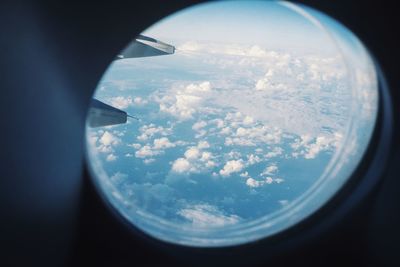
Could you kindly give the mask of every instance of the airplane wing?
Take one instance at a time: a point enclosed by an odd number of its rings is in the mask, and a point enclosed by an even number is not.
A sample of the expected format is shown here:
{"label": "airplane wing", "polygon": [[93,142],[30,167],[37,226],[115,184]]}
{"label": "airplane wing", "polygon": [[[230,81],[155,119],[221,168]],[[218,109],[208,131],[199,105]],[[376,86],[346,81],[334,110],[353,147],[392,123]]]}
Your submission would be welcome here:
{"label": "airplane wing", "polygon": [[[138,35],[133,42],[130,43],[114,60],[120,60],[128,58],[148,57],[153,56],[167,55],[174,54],[175,50],[174,46],[167,44],[156,39],[141,35]],[[106,104],[98,100],[93,98],[91,104],[87,120],[89,127],[98,127],[126,123],[128,117],[136,118],[135,117],[129,116],[126,112]]]}
{"label": "airplane wing", "polygon": [[93,98],[91,104],[89,111],[87,120],[90,127],[97,127],[106,126],[125,123],[127,122],[127,118],[128,116],[126,112],[106,104],[98,100]]}
{"label": "airplane wing", "polygon": [[130,43],[121,53],[122,54],[117,55],[116,59],[134,58],[141,57],[147,57],[154,56],[167,55],[174,54],[175,50],[175,47],[171,45],[149,37],[141,35],[138,35],[133,42]]}

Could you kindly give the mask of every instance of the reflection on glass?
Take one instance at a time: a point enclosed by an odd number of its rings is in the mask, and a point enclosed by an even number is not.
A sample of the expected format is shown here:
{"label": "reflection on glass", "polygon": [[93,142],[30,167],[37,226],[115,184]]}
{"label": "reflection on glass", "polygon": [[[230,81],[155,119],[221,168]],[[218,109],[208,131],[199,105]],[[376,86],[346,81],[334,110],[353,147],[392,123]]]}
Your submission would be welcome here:
{"label": "reflection on glass", "polygon": [[166,241],[194,246],[222,246],[239,244],[266,237],[286,229],[312,214],[336,193],[356,168],[368,145],[376,119],[378,94],[376,72],[369,54],[357,38],[345,28],[325,15],[307,7],[284,2],[236,1],[203,4],[189,8],[163,19],[142,33],[144,37],[151,37],[176,47],[171,55],[134,58],[118,57],[109,67],[99,84],[94,97],[102,102],[135,116],[138,120],[128,118],[126,123],[101,127],[87,127],[88,160],[96,183],[112,206],[134,225],[152,236]]}

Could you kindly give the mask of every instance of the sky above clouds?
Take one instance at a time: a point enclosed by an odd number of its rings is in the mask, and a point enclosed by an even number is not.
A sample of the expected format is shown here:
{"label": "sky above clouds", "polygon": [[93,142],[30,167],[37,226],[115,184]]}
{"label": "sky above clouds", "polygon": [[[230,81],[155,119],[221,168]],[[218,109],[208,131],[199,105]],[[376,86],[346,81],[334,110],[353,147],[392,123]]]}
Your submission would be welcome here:
{"label": "sky above clouds", "polygon": [[[324,25],[323,30],[287,4],[264,2],[235,1],[201,5],[169,17],[145,31],[146,35],[177,46],[176,54],[168,56],[119,60],[112,63],[99,84],[94,97],[140,118],[125,124],[87,130],[89,154],[99,178],[100,186],[111,201],[128,219],[150,232],[153,220],[168,223],[181,230],[204,232],[249,223],[295,205],[296,201],[324,178],[328,169],[335,163],[335,176],[330,177],[335,183],[319,199],[326,199],[344,182],[356,165],[368,143],[375,119],[377,102],[375,70],[365,50],[357,40],[333,22],[317,12],[305,9]],[[179,238],[169,233],[164,239],[172,241]],[[327,34],[324,27],[332,28],[333,34]],[[340,152],[346,153],[339,160],[336,155]]]}
{"label": "sky above clouds", "polygon": [[319,49],[323,47],[327,49],[326,34],[322,32],[311,22],[305,19],[302,15],[292,11],[284,4],[271,1],[253,1],[250,5],[244,1],[217,1],[211,5],[206,3],[195,7],[186,9],[184,13],[180,13],[165,18],[145,31],[144,34],[158,38],[162,38],[166,41],[176,41],[193,40],[209,42],[243,44],[254,43],[272,48],[307,48],[302,44],[306,44],[308,49]]}

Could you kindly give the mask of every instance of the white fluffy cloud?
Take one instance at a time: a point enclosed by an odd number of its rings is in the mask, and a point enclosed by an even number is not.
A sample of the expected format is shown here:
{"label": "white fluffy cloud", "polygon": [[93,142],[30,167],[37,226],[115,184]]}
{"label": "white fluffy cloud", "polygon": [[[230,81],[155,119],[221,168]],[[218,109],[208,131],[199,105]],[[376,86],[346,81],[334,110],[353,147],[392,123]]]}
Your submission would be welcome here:
{"label": "white fluffy cloud", "polygon": [[303,135],[296,139],[291,145],[294,151],[291,155],[295,157],[302,156],[307,159],[312,159],[316,157],[320,152],[327,151],[332,151],[340,146],[342,139],[342,135],[339,133],[335,133],[335,134],[328,136],[321,135],[315,138],[314,138],[309,135]]}
{"label": "white fluffy cloud", "polygon": [[106,131],[105,131],[99,140],[100,144],[106,146],[116,145],[120,143],[120,140],[112,134],[110,132]]}
{"label": "white fluffy cloud", "polygon": [[199,121],[194,124],[193,123],[192,129],[196,131],[198,133],[195,136],[195,138],[201,138],[207,134],[207,130],[204,129],[205,126],[207,126],[207,122],[202,120],[200,121]]}
{"label": "white fluffy cloud", "polygon": [[131,97],[128,97],[118,96],[110,99],[111,105],[117,108],[121,109],[125,109],[131,105],[132,103],[133,102]]}
{"label": "white fluffy cloud", "polygon": [[215,124],[217,127],[218,128],[223,128],[224,126],[224,120],[217,118],[218,119],[214,119],[210,121],[210,122]]}
{"label": "white fluffy cloud", "polygon": [[276,144],[280,143],[282,135],[282,131],[279,127],[267,126],[255,121],[253,117],[248,115],[245,115],[241,112],[230,112],[225,116],[225,120],[224,124],[230,126],[222,128],[218,135],[225,136],[225,146],[255,146],[265,144]]}
{"label": "white fluffy cloud", "polygon": [[[167,149],[172,148],[176,146],[176,144],[171,142],[170,141],[167,137],[162,137],[158,139],[154,139],[153,146],[149,144],[142,146],[133,146],[136,144],[130,145],[132,146],[137,149],[138,149],[135,153],[136,158],[147,158],[156,156],[164,153],[164,150]],[[145,159],[145,161],[143,161],[147,164],[150,163],[154,161],[154,159]]]}
{"label": "white fluffy cloud", "polygon": [[257,180],[251,177],[248,177],[246,181],[246,185],[252,188],[256,188],[261,187],[265,185],[269,185],[274,183],[278,184],[284,181],[282,178],[275,178],[275,179],[269,176],[261,180]]}
{"label": "white fluffy cloud", "polygon": [[196,51],[202,49],[203,46],[198,43],[199,42],[192,41],[188,41],[177,47],[177,50],[184,51],[191,51],[189,52]]}
{"label": "white fluffy cloud", "polygon": [[153,144],[153,148],[157,150],[171,148],[177,146],[174,143],[170,142],[170,140],[166,137],[162,137],[158,139],[154,139]]}
{"label": "white fluffy cloud", "polygon": [[135,156],[138,158],[141,158],[152,157],[160,154],[160,151],[156,150],[153,150],[151,146],[147,145],[145,145],[135,152]]}
{"label": "white fluffy cloud", "polygon": [[154,158],[146,158],[148,159],[144,159],[143,162],[143,163],[147,165],[152,163],[156,161],[155,160]]}
{"label": "white fluffy cloud", "polygon": [[243,178],[249,177],[249,174],[246,170],[245,172],[240,174],[240,177],[245,177]]}
{"label": "white fluffy cloud", "polygon": [[203,97],[205,93],[211,91],[211,86],[210,82],[206,81],[204,82],[195,84],[195,83],[190,84],[183,88],[177,90],[171,89],[168,94],[158,99],[160,111],[168,113],[182,120],[191,119],[201,105],[204,99]]}
{"label": "white fluffy cloud", "polygon": [[[273,125],[286,132],[298,135],[309,133],[315,136],[321,133],[324,127],[335,129],[343,128],[349,111],[345,109],[350,105],[352,89],[348,87],[348,77],[342,59],[336,55],[309,55],[270,51],[266,50],[261,47],[231,46],[226,53],[234,56],[222,56],[215,59],[207,59],[213,64],[222,65],[218,61],[225,60],[224,66],[233,74],[246,80],[254,80],[254,85],[240,85],[240,83],[233,84],[229,79],[224,83],[212,80],[214,92],[212,103],[222,107],[228,107],[241,112],[256,121],[266,125]],[[233,138],[226,141],[245,145],[250,145],[248,141]],[[241,62],[246,62],[249,71],[244,71]],[[230,66],[225,66],[229,62]],[[264,72],[261,76],[260,71]]]}
{"label": "white fluffy cloud", "polygon": [[254,123],[254,119],[250,116],[245,116],[243,120],[243,124],[247,126],[250,125],[252,125]]}
{"label": "white fluffy cloud", "polygon": [[199,141],[197,147],[200,149],[205,149],[210,147],[209,143],[206,141]]}
{"label": "white fluffy cloud", "polygon": [[278,168],[276,164],[272,164],[268,166],[267,166],[261,174],[261,176],[263,176],[274,175],[278,170]]}
{"label": "white fluffy cloud", "polygon": [[140,141],[146,141],[156,135],[161,135],[166,136],[170,134],[171,130],[172,129],[161,127],[163,126],[155,126],[157,125],[150,123],[152,124],[142,126],[139,130],[140,130],[141,134],[136,138]]}
{"label": "white fluffy cloud", "polygon": [[104,131],[101,135],[101,137],[97,139],[98,144],[97,149],[99,152],[106,153],[112,153],[114,150],[114,146],[119,145],[121,141],[121,140],[110,132],[108,131]]}
{"label": "white fluffy cloud", "polygon": [[209,92],[211,89],[211,85],[209,81],[206,81],[198,84],[194,84],[194,83],[188,85],[185,89],[185,93],[200,93]]}
{"label": "white fluffy cloud", "polygon": [[196,122],[194,125],[193,123],[192,129],[196,131],[197,131],[205,127],[206,125],[207,127],[207,122],[203,121],[200,121]]}
{"label": "white fluffy cloud", "polygon": [[238,159],[240,160],[231,160],[227,162],[226,163],[223,168],[219,171],[220,175],[225,177],[229,176],[233,173],[239,172],[244,168],[244,164],[242,159]]}
{"label": "white fluffy cloud", "polygon": [[185,152],[183,157],[176,159],[172,164],[171,171],[177,173],[185,174],[202,172],[210,169],[218,165],[215,163],[213,153],[204,150],[210,147],[207,141],[201,141],[195,146],[189,147]]}
{"label": "white fluffy cloud", "polygon": [[276,127],[269,127],[262,125],[255,125],[257,126],[245,127],[239,126],[236,131],[229,136],[225,138],[225,145],[230,146],[234,145],[241,146],[255,146],[258,144],[277,144],[281,141],[282,131]]}
{"label": "white fluffy cloud", "polygon": [[172,171],[176,172],[177,173],[182,173],[189,172],[191,169],[192,168],[191,164],[187,159],[183,158],[178,158],[178,159],[174,161],[172,167]]}
{"label": "white fluffy cloud", "polygon": [[246,185],[250,187],[257,188],[255,187],[259,187],[264,184],[263,183],[262,181],[258,181],[250,177],[246,180]]}
{"label": "white fluffy cloud", "polygon": [[148,103],[148,101],[140,97],[136,97],[133,99],[133,103],[139,106],[140,106],[144,105]]}
{"label": "white fluffy cloud", "polygon": [[115,161],[117,158],[117,156],[112,153],[110,154],[106,157],[106,158],[107,161],[112,162],[110,161]]}
{"label": "white fluffy cloud", "polygon": [[165,103],[160,103],[160,111],[169,113],[170,114],[179,118],[183,119],[183,120],[192,118],[192,115],[196,112],[196,108],[195,107],[199,105],[201,103],[202,99],[202,98],[198,96],[188,95],[176,95],[174,100],[170,103],[164,102]]}
{"label": "white fluffy cloud", "polygon": [[165,128],[161,126],[156,126],[155,124],[143,125],[139,130],[142,133],[136,138],[140,141],[151,141],[149,140],[157,135],[161,135],[162,137],[154,139],[152,143],[147,143],[144,145],[137,143],[128,144],[129,147],[133,147],[136,150],[135,155],[138,158],[142,158],[145,164],[149,164],[155,161],[154,157],[159,155],[164,154],[165,150],[186,144],[186,142],[182,141],[171,142],[167,136],[171,134],[172,128]]}
{"label": "white fluffy cloud", "polygon": [[228,215],[221,211],[215,206],[208,204],[198,204],[196,205],[189,205],[185,208],[178,211],[177,214],[183,217],[197,227],[203,227],[208,228],[219,227],[227,225],[237,224],[241,219],[238,215]]}
{"label": "white fluffy cloud", "polygon": [[275,147],[269,151],[264,155],[267,159],[276,157],[282,155],[284,151],[281,147]]}
{"label": "white fluffy cloud", "polygon": [[197,159],[200,155],[200,150],[196,147],[192,147],[187,150],[186,151],[184,154],[187,159],[192,160]]}
{"label": "white fluffy cloud", "polygon": [[259,156],[252,154],[248,155],[247,156],[247,160],[246,165],[249,166],[256,164],[262,161],[262,160]]}
{"label": "white fluffy cloud", "polygon": [[141,148],[141,144],[137,143],[131,143],[133,144],[128,144],[128,146],[133,147],[135,149],[140,149]]}

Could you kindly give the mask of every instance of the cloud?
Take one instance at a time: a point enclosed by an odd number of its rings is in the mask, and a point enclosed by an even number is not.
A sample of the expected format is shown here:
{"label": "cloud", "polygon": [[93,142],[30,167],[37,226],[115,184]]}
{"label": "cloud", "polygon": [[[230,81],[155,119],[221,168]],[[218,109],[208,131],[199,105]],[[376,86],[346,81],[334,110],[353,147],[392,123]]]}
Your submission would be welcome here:
{"label": "cloud", "polygon": [[170,187],[169,186],[164,184],[159,183],[151,186],[150,193],[154,198],[162,202],[166,202],[170,201],[174,199],[174,193],[173,195],[174,190]]}
{"label": "cloud", "polygon": [[133,103],[139,106],[140,106],[144,105],[148,103],[148,101],[143,99],[144,98],[138,97],[136,97],[133,99]]}
{"label": "cloud", "polygon": [[112,154],[109,154],[106,158],[107,161],[111,162],[116,160],[117,158],[117,156],[111,153]]}
{"label": "cloud", "polygon": [[119,145],[121,141],[118,137],[114,136],[113,134],[108,131],[104,131],[101,136],[101,137],[97,139],[97,140],[99,144],[97,147],[97,151],[104,153],[111,153],[115,150],[114,149],[113,147]]}
{"label": "cloud", "polygon": [[196,51],[201,49],[203,47],[198,42],[192,41],[188,41],[177,47],[177,50],[184,51]]}
{"label": "cloud", "polygon": [[211,85],[209,81],[206,81],[198,84],[194,84],[194,83],[188,85],[185,90],[185,93],[200,93],[209,92],[211,89]]}
{"label": "cloud", "polygon": [[198,96],[188,95],[176,95],[174,101],[171,102],[173,103],[160,103],[160,111],[168,113],[183,120],[190,119],[196,111],[196,108],[202,100],[202,98]]}
{"label": "cloud", "polygon": [[262,180],[255,180],[254,178],[250,177],[248,177],[246,181],[246,185],[252,188],[256,188],[261,187],[265,185],[269,185],[275,183],[277,183],[278,184],[283,182],[284,181],[282,178],[278,178],[274,179],[272,177],[268,176],[269,177],[266,177]]}
{"label": "cloud", "polygon": [[167,185],[159,183],[154,184],[147,182],[142,183],[124,183],[120,190],[121,190],[124,195],[134,196],[135,205],[139,206],[143,210],[149,209],[147,211],[160,216],[165,216],[165,212],[168,212],[168,207],[164,207],[163,209],[150,209],[150,208],[155,206],[160,207],[160,202],[164,204],[170,202],[174,201],[174,189],[173,189]]}
{"label": "cloud", "polygon": [[201,141],[195,146],[189,147],[184,153],[184,157],[179,158],[174,161],[172,165],[171,171],[177,173],[186,174],[203,172],[212,168],[217,165],[214,160],[214,157],[212,153],[208,151],[203,151],[211,146],[209,144],[207,141]]}
{"label": "cloud", "polygon": [[128,146],[133,147],[135,149],[140,149],[141,148],[141,144],[137,143],[131,143],[133,144],[128,144]]}
{"label": "cloud", "polygon": [[219,171],[220,175],[224,176],[226,177],[231,175],[232,173],[239,172],[244,168],[243,160],[241,159],[239,160],[231,160],[227,162],[226,163],[223,168]]}
{"label": "cloud", "polygon": [[258,181],[250,177],[246,180],[246,185],[253,188],[259,187],[264,184],[262,183],[264,182]]}
{"label": "cloud", "polygon": [[231,131],[230,127],[224,127],[220,132],[221,135],[228,135],[232,132]]}
{"label": "cloud", "polygon": [[207,134],[207,130],[203,129],[206,125],[207,127],[207,122],[206,122],[202,120],[200,121],[199,121],[194,124],[193,123],[192,129],[196,131],[198,133],[195,136],[195,138],[201,138]]}
{"label": "cloud", "polygon": [[149,159],[145,159],[144,158],[143,163],[147,165],[152,163],[156,160],[153,158],[147,158]]}
{"label": "cloud", "polygon": [[220,54],[232,56],[244,57],[263,58],[268,57],[268,52],[264,49],[257,45],[253,45],[251,46],[247,45],[227,44],[208,44],[208,46],[198,47],[200,48],[196,50],[201,50],[199,49],[206,50],[207,48],[207,52],[211,53],[212,54]]}
{"label": "cloud", "polygon": [[104,146],[109,146],[116,145],[120,143],[120,140],[112,134],[110,132],[106,131],[104,133],[99,140],[100,144]]}
{"label": "cloud", "polygon": [[206,81],[199,83],[192,83],[182,88],[176,89],[172,88],[162,97],[158,99],[160,112],[170,113],[169,114],[182,120],[192,119],[194,115],[200,107],[204,99],[205,94],[211,91],[211,86],[210,82]]}
{"label": "cloud", "polygon": [[243,124],[247,126],[248,125],[250,125],[254,123],[254,119],[250,116],[245,116],[243,120]]}
{"label": "cloud", "polygon": [[[275,144],[280,143],[282,134],[281,130],[275,127],[269,127],[262,125],[256,125],[251,127],[245,127],[239,126],[234,133],[229,136],[225,138],[225,145],[230,146],[236,145],[239,146],[255,146],[258,144]],[[237,124],[234,126],[238,126]]]}
{"label": "cloud", "polygon": [[247,171],[245,172],[240,174],[240,177],[245,177],[243,178],[249,177],[249,173]]}
{"label": "cloud", "polygon": [[146,145],[142,147],[137,151],[136,150],[135,155],[137,158],[141,158],[152,157],[160,154],[161,152],[157,150],[153,150],[151,146],[147,145]]}
{"label": "cloud", "polygon": [[114,184],[118,185],[123,183],[128,177],[128,175],[124,173],[118,172],[114,173],[110,178],[111,182]]}
{"label": "cloud", "polygon": [[130,97],[117,96],[110,99],[110,102],[112,106],[117,108],[120,109],[125,109],[131,105],[132,105],[132,98]]}
{"label": "cloud", "polygon": [[175,160],[172,166],[172,171],[178,173],[183,173],[188,172],[190,171],[192,167],[190,163],[187,159],[183,158],[179,158]]}
{"label": "cloud", "polygon": [[268,184],[272,184],[274,181],[275,180],[271,177],[266,177],[265,179],[265,183]]}
{"label": "cloud", "polygon": [[209,143],[206,141],[199,141],[197,147],[200,149],[205,149],[210,147]]}
{"label": "cloud", "polygon": [[214,119],[209,122],[216,124],[217,128],[223,128],[224,126],[224,121],[222,119],[218,118],[216,119]]}
{"label": "cloud", "polygon": [[177,146],[173,143],[171,143],[167,137],[161,137],[163,138],[155,139],[154,138],[153,145],[154,143],[153,148],[158,150],[163,149],[171,148]]}
{"label": "cloud", "polygon": [[[135,156],[138,158],[142,158],[145,164],[149,164],[155,161],[152,157],[159,155],[164,154],[166,149],[170,149],[179,145],[183,145],[186,143],[182,141],[172,142],[165,136],[159,138],[155,138],[152,145],[148,143],[142,146],[141,144],[137,143],[127,145],[136,149]],[[160,126],[156,127],[153,123],[149,125],[146,125],[140,128],[142,135],[137,138],[142,141],[147,140],[157,134],[168,135],[171,129],[166,129]]]}
{"label": "cloud", "polygon": [[230,152],[226,154],[226,157],[229,159],[238,159],[242,157],[240,156],[242,156],[240,152],[232,150],[231,152],[230,150]]}
{"label": "cloud", "polygon": [[[262,58],[266,58],[270,56],[269,52],[257,45],[242,45],[232,44],[210,43],[211,42],[204,43],[192,41],[188,41],[181,45],[177,48],[178,51],[187,52],[205,52],[202,54],[216,54],[234,56],[245,57]],[[188,53],[187,55],[193,55]]]}
{"label": "cloud", "polygon": [[282,130],[277,127],[271,126],[267,126],[255,121],[253,117],[248,115],[245,115],[241,112],[231,112],[225,115],[225,125],[229,125],[230,127],[226,127],[222,129],[219,133],[221,135],[226,135],[225,142],[224,142],[226,146],[255,146],[263,144],[275,144],[280,143],[282,135]]}
{"label": "cloud", "polygon": [[266,159],[267,157],[267,159],[276,157],[282,155],[284,151],[283,150],[281,147],[274,147],[272,150],[267,152],[264,156]]}
{"label": "cloud", "polygon": [[152,137],[156,135],[161,135],[166,136],[170,134],[171,130],[172,129],[167,129],[161,126],[155,126],[157,125],[150,123],[152,124],[142,126],[139,130],[142,133],[136,138],[140,141],[145,141]]}
{"label": "cloud", "polygon": [[248,51],[247,54],[248,56],[259,57],[265,57],[267,55],[266,51],[262,49],[258,46],[257,45],[253,45]]}
{"label": "cloud", "polygon": [[191,222],[193,226],[198,227],[208,228],[217,227],[221,227],[227,225],[232,225],[237,223],[242,219],[236,215],[228,215],[221,211],[215,206],[208,204],[197,204],[195,205],[189,205],[185,208],[178,211],[177,214],[183,217],[187,220]]}
{"label": "cloud", "polygon": [[231,146],[235,145],[242,146],[255,146],[256,144],[251,140],[244,138],[237,138],[227,137],[225,140],[224,144],[227,146]]}
{"label": "cloud", "polygon": [[192,129],[196,131],[198,131],[206,126],[207,126],[207,122],[203,121],[200,121],[196,122],[194,125],[193,123]]}
{"label": "cloud", "polygon": [[[253,119],[253,123],[257,122],[266,125],[273,125],[285,132],[301,135],[308,132],[315,136],[321,133],[325,126],[334,129],[344,128],[349,110],[345,109],[350,106],[351,96],[348,81],[342,59],[334,55],[318,55],[292,54],[285,52],[268,51],[259,46],[248,47],[244,46],[231,46],[228,50],[230,54],[239,55],[234,57],[221,56],[214,60],[208,59],[213,64],[220,65],[219,61],[224,60],[230,62],[229,70],[233,74],[223,82],[218,80],[212,81],[213,89],[209,94],[213,97],[211,103],[219,108],[228,107],[232,110],[236,110]],[[252,145],[251,141],[231,138],[227,140],[227,144]],[[237,79],[254,81],[253,85],[245,85],[237,82]],[[233,123],[245,125],[243,121]],[[248,62],[243,67],[240,62]],[[230,128],[237,128],[234,124]],[[260,71],[265,72],[259,76]],[[250,119],[248,125],[252,125]],[[248,57],[250,55],[258,57]]]}
{"label": "cloud", "polygon": [[332,151],[336,149],[340,146],[342,140],[342,136],[340,133],[336,133],[330,136],[326,135],[321,135],[315,138],[311,137],[311,135],[303,135],[296,139],[291,145],[294,151],[291,156],[297,157],[300,155],[307,159],[314,159],[320,152],[327,151]]}
{"label": "cloud", "polygon": [[192,147],[188,149],[184,154],[187,159],[192,160],[196,159],[198,158],[200,154],[200,150],[196,147]]}
{"label": "cloud", "polygon": [[262,160],[259,156],[252,154],[248,155],[247,156],[247,160],[246,165],[249,166],[253,165],[262,161]]}
{"label": "cloud", "polygon": [[266,176],[275,174],[278,170],[278,168],[276,164],[272,164],[268,166],[264,169],[264,171],[259,175],[263,176]]}

